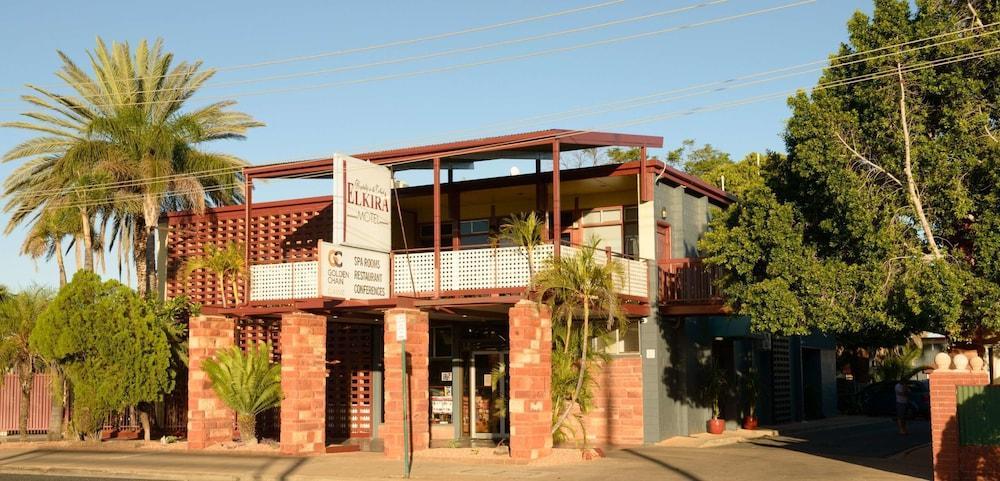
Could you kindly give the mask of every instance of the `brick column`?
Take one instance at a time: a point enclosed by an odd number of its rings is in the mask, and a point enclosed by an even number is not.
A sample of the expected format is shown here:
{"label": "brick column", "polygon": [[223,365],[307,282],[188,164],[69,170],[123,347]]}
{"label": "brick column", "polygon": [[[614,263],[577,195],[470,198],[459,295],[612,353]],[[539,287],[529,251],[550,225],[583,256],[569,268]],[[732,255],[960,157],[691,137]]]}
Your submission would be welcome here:
{"label": "brick column", "polygon": [[380,431],[386,456],[393,459],[403,459],[403,416],[401,359],[401,345],[396,339],[396,323],[399,316],[405,317],[407,329],[406,351],[408,356],[409,410],[411,417],[411,450],[415,451],[428,449],[430,440],[429,417],[429,325],[428,314],[419,310],[410,308],[396,308],[386,311],[384,319],[384,409],[385,423]]}
{"label": "brick column", "polygon": [[206,374],[202,369],[202,365],[205,360],[214,357],[218,351],[231,347],[234,343],[234,320],[223,316],[214,316],[202,315],[191,318],[189,322],[188,420],[187,427],[188,449],[201,449],[216,443],[231,442],[233,438],[234,413],[217,397]]}
{"label": "brick column", "polygon": [[537,459],[551,454],[552,447],[551,364],[552,341],[551,318],[548,308],[527,300],[520,300],[509,312],[509,375],[510,381],[509,394],[510,442],[511,457],[518,459]]}
{"label": "brick column", "polygon": [[284,397],[281,403],[280,418],[280,451],[285,454],[307,454],[326,453],[325,437],[326,379],[326,317],[300,312],[281,315],[281,384]]}
{"label": "brick column", "polygon": [[957,413],[957,386],[989,385],[989,375],[985,370],[971,371],[963,365],[963,369],[952,369],[943,361],[951,361],[946,359],[940,359],[941,363],[935,371],[929,375],[930,390],[932,439],[932,456],[934,467],[934,480],[947,481],[966,479],[960,476],[961,454],[959,439]]}

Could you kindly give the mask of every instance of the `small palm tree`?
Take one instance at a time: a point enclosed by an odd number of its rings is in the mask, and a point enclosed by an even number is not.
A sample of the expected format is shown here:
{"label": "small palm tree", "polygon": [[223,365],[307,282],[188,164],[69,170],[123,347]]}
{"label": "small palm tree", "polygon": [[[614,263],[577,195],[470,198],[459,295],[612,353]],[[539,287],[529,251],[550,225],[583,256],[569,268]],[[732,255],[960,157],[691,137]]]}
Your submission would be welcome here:
{"label": "small palm tree", "polygon": [[236,413],[240,437],[243,442],[256,443],[256,416],[266,410],[278,406],[282,398],[280,365],[272,362],[270,358],[271,348],[270,344],[254,344],[245,351],[235,346],[220,352],[215,357],[204,362],[203,368],[212,384],[212,388],[222,401]]}
{"label": "small palm tree", "polygon": [[545,225],[543,221],[535,212],[511,215],[501,227],[500,232],[501,237],[509,240],[515,244],[524,248],[527,258],[529,274],[529,285],[531,284],[535,273],[534,258],[533,253],[535,248],[542,243],[543,231]]}
{"label": "small palm tree", "polygon": [[226,291],[227,280],[232,292],[235,305],[240,305],[240,300],[238,287],[240,277],[246,271],[243,249],[241,245],[234,243],[228,243],[221,248],[213,244],[204,245],[204,255],[189,259],[180,270],[182,279],[188,279],[193,272],[199,269],[203,269],[216,275],[217,289],[222,299],[223,307],[228,307]]}
{"label": "small palm tree", "polygon": [[27,235],[21,249],[22,253],[36,259],[43,257],[47,260],[55,258],[58,269],[60,288],[66,285],[67,278],[64,255],[64,240],[68,237],[73,237],[81,232],[79,220],[70,209],[46,210],[34,223]]}
{"label": "small palm tree", "polygon": [[36,287],[7,297],[0,302],[0,361],[5,369],[11,369],[17,374],[21,397],[20,402],[19,423],[20,439],[27,441],[28,419],[30,408],[30,397],[34,374],[43,364],[43,359],[30,345],[29,338],[37,316],[45,307],[51,296],[47,290]]}
{"label": "small palm tree", "polygon": [[[554,408],[559,413],[555,418],[552,433],[558,432],[565,421],[577,405],[586,382],[588,361],[591,357],[587,350],[594,335],[624,325],[625,319],[614,280],[621,272],[620,265],[610,260],[606,263],[599,263],[595,257],[599,241],[591,239],[575,256],[555,258],[550,267],[539,273],[534,286],[539,300],[553,306],[553,312],[565,312],[569,309],[579,310],[582,324],[575,344],[568,338],[570,331],[569,324],[573,322],[573,316],[566,316],[567,328],[567,338],[564,342],[579,346],[579,362],[576,386],[569,399],[563,399]],[[604,326],[591,325],[591,315],[598,312],[607,317]]]}

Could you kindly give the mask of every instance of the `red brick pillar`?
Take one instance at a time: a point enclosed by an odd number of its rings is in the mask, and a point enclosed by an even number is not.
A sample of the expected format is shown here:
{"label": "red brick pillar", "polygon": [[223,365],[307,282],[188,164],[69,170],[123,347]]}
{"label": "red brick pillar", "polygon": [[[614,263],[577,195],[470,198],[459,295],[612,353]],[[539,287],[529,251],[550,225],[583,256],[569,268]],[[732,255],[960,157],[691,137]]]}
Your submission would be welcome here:
{"label": "red brick pillar", "polygon": [[401,344],[396,340],[397,322],[404,318],[407,329],[406,348],[408,359],[409,410],[411,417],[411,450],[415,451],[427,449],[430,441],[429,416],[429,325],[428,314],[419,310],[410,308],[396,308],[386,311],[384,319],[384,409],[385,423],[380,431],[386,456],[393,459],[403,459],[403,418]]}
{"label": "red brick pillar", "polygon": [[284,397],[281,403],[280,416],[280,451],[286,454],[308,454],[325,453],[326,447],[325,439],[326,377],[326,317],[302,312],[281,315],[281,384]]}
{"label": "red brick pillar", "polygon": [[189,324],[188,420],[187,429],[188,449],[202,449],[213,444],[233,441],[234,414],[216,395],[206,374],[202,369],[202,365],[205,360],[214,357],[218,351],[231,347],[234,343],[234,320],[223,316],[213,316],[201,315],[190,319]]}
{"label": "red brick pillar", "polygon": [[939,481],[953,481],[966,478],[960,476],[961,456],[957,415],[957,386],[987,385],[990,381],[988,373],[984,370],[972,371],[967,368],[959,370],[940,366],[929,377],[930,389],[933,465],[934,463],[934,480]]}
{"label": "red brick pillar", "polygon": [[520,300],[509,312],[509,376],[510,380],[509,393],[510,442],[511,457],[518,459],[536,459],[551,454],[552,447],[551,362],[552,336],[550,312],[548,308],[527,300]]}

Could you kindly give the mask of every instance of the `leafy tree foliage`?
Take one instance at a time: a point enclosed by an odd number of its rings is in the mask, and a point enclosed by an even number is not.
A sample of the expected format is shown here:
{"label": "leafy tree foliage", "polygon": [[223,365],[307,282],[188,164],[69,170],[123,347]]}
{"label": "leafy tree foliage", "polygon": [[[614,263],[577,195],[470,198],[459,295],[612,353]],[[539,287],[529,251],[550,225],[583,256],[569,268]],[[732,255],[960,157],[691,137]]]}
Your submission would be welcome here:
{"label": "leafy tree foliage", "polygon": [[1000,197],[1000,142],[994,132],[1000,119],[1000,62],[993,56],[912,71],[906,69],[938,59],[997,47],[1000,41],[975,27],[1000,20],[1000,7],[994,2],[917,1],[916,12],[906,0],[877,0],[872,18],[859,12],[848,22],[849,42],[840,46],[839,55],[855,54],[967,28],[974,30],[897,50],[850,58],[851,63],[826,70],[820,84],[867,74],[882,74],[879,79],[797,94],[788,100],[793,112],[785,133],[787,157],[771,156],[761,172],[762,182],[743,193],[739,203],[715,219],[701,246],[709,262],[723,269],[722,289],[737,312],[750,315],[754,329],[799,335],[815,329],[841,333],[863,333],[867,343],[896,343],[908,333],[926,330],[941,332],[955,339],[981,342],[1000,330],[1000,221],[996,208]]}
{"label": "leafy tree foliage", "polygon": [[141,403],[158,400],[173,388],[174,378],[170,368],[171,352],[167,337],[157,320],[156,315],[136,293],[126,286],[113,280],[103,281],[92,271],[79,271],[40,315],[30,338],[31,345],[42,355],[60,363],[72,386],[74,397],[74,423],[79,433],[94,433],[108,413]]}

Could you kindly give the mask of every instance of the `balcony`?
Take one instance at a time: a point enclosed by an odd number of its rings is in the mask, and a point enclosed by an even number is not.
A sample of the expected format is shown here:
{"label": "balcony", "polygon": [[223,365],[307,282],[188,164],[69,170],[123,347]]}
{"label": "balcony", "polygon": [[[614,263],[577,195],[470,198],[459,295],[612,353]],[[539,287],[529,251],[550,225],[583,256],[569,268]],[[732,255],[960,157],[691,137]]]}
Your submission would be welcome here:
{"label": "balcony", "polygon": [[727,313],[721,294],[716,286],[719,273],[717,268],[706,265],[700,258],[679,258],[662,260],[658,262],[658,281],[661,310],[669,314],[704,314]]}
{"label": "balcony", "polygon": [[[426,298],[438,295],[442,297],[462,297],[520,293],[528,284],[529,274],[527,253],[523,247],[493,247],[485,246],[441,251],[440,256],[440,269],[435,269],[435,252],[427,249],[396,251],[391,254],[390,292],[395,296]],[[250,302],[278,300],[313,299],[318,297],[318,284],[319,266],[317,261],[258,265],[251,266]],[[644,300],[649,299],[648,265],[646,261],[625,258],[617,254],[599,251],[595,253],[596,262],[608,262],[608,256],[621,264],[622,270],[614,280],[621,295]],[[542,270],[550,264],[554,254],[554,245],[546,244],[534,248],[533,261],[536,271]],[[579,252],[580,247],[562,246],[561,255],[572,256]],[[439,282],[440,292],[435,288]]]}

